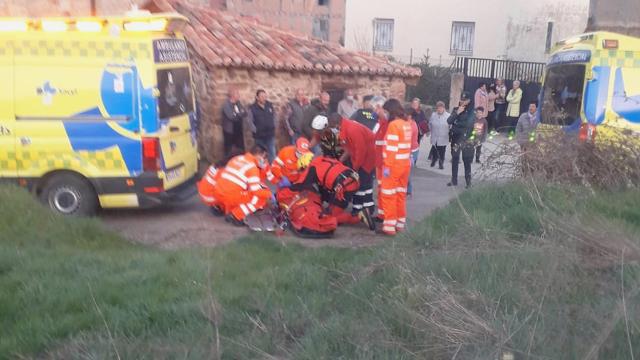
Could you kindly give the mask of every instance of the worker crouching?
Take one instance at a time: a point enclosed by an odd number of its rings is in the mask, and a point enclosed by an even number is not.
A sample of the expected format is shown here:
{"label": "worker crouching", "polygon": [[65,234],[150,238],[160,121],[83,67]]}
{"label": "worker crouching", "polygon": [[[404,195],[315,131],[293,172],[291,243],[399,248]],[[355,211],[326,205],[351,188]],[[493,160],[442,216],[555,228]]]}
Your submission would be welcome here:
{"label": "worker crouching", "polygon": [[259,146],[254,146],[248,153],[234,157],[222,168],[210,168],[198,185],[199,194],[202,201],[211,208],[214,214],[226,216],[226,220],[237,226],[242,226],[246,217],[266,207],[273,195],[262,181],[261,176],[267,166],[267,151]]}
{"label": "worker crouching", "polygon": [[277,185],[278,189],[290,186],[293,183],[297,182],[300,177],[299,161],[304,154],[311,154],[310,145],[309,141],[303,137],[297,138],[296,145],[287,146],[281,149],[271,166],[270,170],[267,174],[267,179],[272,183]]}

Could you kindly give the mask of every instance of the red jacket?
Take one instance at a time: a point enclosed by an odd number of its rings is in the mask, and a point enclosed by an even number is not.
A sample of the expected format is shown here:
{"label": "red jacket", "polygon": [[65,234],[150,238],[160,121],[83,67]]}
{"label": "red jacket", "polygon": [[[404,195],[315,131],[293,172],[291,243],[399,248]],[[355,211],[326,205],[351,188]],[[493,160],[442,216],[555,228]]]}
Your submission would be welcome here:
{"label": "red jacket", "polygon": [[339,137],[344,144],[350,155],[352,168],[356,171],[362,168],[365,172],[372,172],[375,168],[376,162],[375,153],[375,135],[369,128],[353,120],[343,119],[341,124]]}
{"label": "red jacket", "polygon": [[375,155],[376,153],[375,164],[376,168],[383,168],[383,154],[384,148],[386,144],[385,138],[389,122],[386,118],[381,117],[378,119],[378,123],[374,129],[375,137]]}

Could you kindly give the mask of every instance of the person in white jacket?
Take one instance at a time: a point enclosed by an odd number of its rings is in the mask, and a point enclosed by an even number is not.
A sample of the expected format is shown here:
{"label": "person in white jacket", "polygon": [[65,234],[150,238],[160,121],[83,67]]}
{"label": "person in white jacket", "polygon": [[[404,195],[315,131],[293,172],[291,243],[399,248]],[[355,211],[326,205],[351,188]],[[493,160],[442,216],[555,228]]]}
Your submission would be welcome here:
{"label": "person in white jacket", "polygon": [[445,158],[446,149],[449,142],[449,131],[450,127],[447,121],[451,114],[446,111],[444,102],[438,101],[436,105],[436,111],[431,116],[429,123],[429,127],[431,135],[431,142],[434,155],[431,162],[431,167],[434,167],[437,161],[439,164],[439,169],[443,169],[443,166]]}

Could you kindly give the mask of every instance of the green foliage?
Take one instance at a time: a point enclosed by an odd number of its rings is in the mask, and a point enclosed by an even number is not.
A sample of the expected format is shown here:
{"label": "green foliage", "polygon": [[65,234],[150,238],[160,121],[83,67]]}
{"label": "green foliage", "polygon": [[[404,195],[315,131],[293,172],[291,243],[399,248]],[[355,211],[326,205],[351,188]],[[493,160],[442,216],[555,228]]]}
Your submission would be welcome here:
{"label": "green foliage", "polygon": [[420,62],[414,65],[422,70],[422,75],[416,86],[408,86],[407,91],[406,100],[409,101],[416,97],[420,98],[424,104],[435,106],[437,101],[443,101],[447,107],[450,99],[451,79],[452,70],[448,67],[434,65],[430,64],[428,57],[424,57]]}
{"label": "green foliage", "polygon": [[[582,189],[550,187],[533,188],[519,183],[475,188],[412,228],[411,233],[378,247],[365,250],[324,248],[315,250],[280,243],[256,235],[219,248],[166,251],[133,245],[104,229],[98,220],[65,219],[49,214],[28,195],[12,187],[0,189],[0,324],[5,331],[0,339],[0,358],[18,357],[89,358],[131,358],[212,358],[234,359],[257,358],[325,359],[406,359],[495,358],[503,351],[515,352],[518,358],[583,358],[602,336],[606,339],[597,349],[599,358],[626,359],[640,351],[640,296],[633,292],[640,287],[640,260],[629,251],[627,260],[590,264],[589,237],[613,225],[616,236],[640,247],[639,191],[592,194]],[[625,313],[617,318],[623,285],[627,295]],[[575,231],[577,225],[592,232]]]}

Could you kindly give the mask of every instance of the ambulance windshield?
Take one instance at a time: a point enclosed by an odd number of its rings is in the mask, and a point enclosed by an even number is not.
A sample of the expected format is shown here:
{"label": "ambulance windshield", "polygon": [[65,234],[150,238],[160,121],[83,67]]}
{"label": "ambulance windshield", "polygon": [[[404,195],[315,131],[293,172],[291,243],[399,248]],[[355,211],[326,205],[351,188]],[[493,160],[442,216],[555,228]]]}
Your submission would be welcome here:
{"label": "ambulance windshield", "polygon": [[548,68],[543,89],[543,106],[541,112],[541,118],[543,123],[548,124],[565,126],[574,123],[580,116],[580,111],[582,102],[585,77],[585,65],[581,64],[567,64],[565,65],[556,65]]}
{"label": "ambulance windshield", "polygon": [[159,119],[165,119],[189,113],[193,111],[193,94],[189,70],[186,66],[180,68],[164,69],[157,72],[158,87],[160,94],[158,101],[159,115]]}

